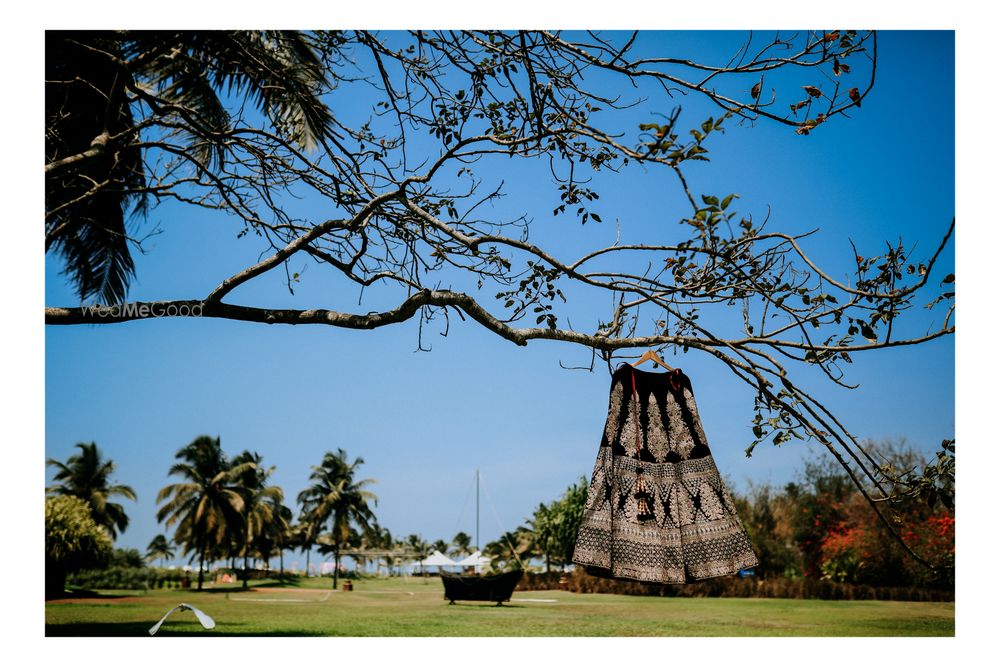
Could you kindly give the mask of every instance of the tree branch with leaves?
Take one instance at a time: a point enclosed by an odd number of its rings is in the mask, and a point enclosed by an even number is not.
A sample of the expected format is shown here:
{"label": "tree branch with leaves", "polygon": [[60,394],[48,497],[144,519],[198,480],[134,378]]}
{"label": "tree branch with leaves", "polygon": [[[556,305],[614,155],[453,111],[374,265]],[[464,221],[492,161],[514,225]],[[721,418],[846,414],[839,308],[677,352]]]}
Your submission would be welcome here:
{"label": "tree branch with leaves", "polygon": [[[711,63],[635,49],[644,33],[513,31],[455,31],[268,33],[48,33],[52,57],[47,68],[46,249],[60,257],[82,301],[97,300],[77,307],[46,307],[47,324],[105,324],[169,316],[369,329],[417,320],[419,349],[428,326],[447,334],[453,318],[468,319],[518,346],[540,339],[575,344],[609,367],[634,347],[706,352],[755,392],[752,451],[762,441],[816,440],[833,454],[884,521],[903,480],[868,455],[845,424],[795,379],[815,367],[835,386],[852,388],[842,368],[858,353],[923,343],[955,333],[953,275],[931,278],[953,235],[954,221],[943,226],[941,243],[925,258],[900,241],[872,254],[853,247],[846,277],[812,257],[811,232],[786,235],[739,209],[736,193],[695,191],[687,175],[707,161],[728,124],[775,123],[803,136],[847,120],[876,83],[877,34],[835,30],[747,36],[728,62]],[[238,238],[260,250],[261,259],[187,299],[129,303],[125,298],[134,267],[129,250],[143,251],[142,240],[126,233],[121,212],[170,201],[232,217]],[[561,244],[537,241],[539,220],[575,219],[582,225],[602,225],[601,189],[637,170],[664,175],[684,202],[658,213],[675,223],[654,240],[608,243],[570,254]],[[301,266],[316,267],[342,305],[287,308],[245,301],[241,289],[279,270],[290,294],[305,277]],[[510,176],[545,168],[549,185],[534,180],[535,194],[552,202],[505,214]],[[920,304],[941,317],[920,336],[900,336],[894,323]],[[719,112],[688,125],[677,98],[707,98]],[[356,313],[347,300],[368,296],[391,307]],[[575,306],[597,295],[611,305],[604,315]],[[729,326],[705,325],[704,313],[738,314]],[[634,229],[639,220],[617,220],[617,229]],[[94,213],[115,210],[114,225]]]}

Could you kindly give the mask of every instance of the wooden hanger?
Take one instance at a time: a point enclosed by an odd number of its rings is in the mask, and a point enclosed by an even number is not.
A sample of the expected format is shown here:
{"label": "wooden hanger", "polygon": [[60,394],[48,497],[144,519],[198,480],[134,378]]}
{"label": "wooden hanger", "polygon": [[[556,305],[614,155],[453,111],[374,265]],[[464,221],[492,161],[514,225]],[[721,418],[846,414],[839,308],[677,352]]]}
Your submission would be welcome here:
{"label": "wooden hanger", "polygon": [[653,349],[648,349],[636,362],[632,363],[632,366],[635,367],[647,361],[651,361],[664,368],[671,371],[676,370],[665,363]]}

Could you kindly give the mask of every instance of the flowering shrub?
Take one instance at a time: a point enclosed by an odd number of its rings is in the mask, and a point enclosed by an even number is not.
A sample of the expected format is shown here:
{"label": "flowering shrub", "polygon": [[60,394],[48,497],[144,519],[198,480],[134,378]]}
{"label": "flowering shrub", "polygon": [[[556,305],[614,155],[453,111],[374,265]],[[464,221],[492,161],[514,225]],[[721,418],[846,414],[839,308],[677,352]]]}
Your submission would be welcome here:
{"label": "flowering shrub", "polygon": [[863,580],[865,567],[870,567],[871,552],[867,550],[865,543],[869,540],[865,528],[855,527],[832,531],[822,539],[821,550],[822,559],[820,567],[823,578],[842,583],[856,583]]}
{"label": "flowering shrub", "polygon": [[903,537],[909,545],[936,568],[937,572],[932,572],[916,563],[908,562],[905,567],[914,581],[920,584],[952,584],[954,580],[955,536],[955,519],[952,513],[947,511],[935,514],[906,526],[903,531]]}

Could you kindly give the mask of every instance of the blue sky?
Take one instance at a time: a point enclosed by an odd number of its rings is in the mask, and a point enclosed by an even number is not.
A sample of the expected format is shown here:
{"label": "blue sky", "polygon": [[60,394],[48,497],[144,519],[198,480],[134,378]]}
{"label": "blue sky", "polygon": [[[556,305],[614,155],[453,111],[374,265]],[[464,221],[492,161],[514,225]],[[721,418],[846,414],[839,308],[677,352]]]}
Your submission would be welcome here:
{"label": "blue sky", "polygon": [[[210,320],[164,320],[99,327],[48,327],[45,331],[45,456],[65,460],[77,442],[94,441],[118,464],[116,479],[137,489],[139,502],[126,504],[133,523],[117,544],[141,549],[163,528],[155,523],[155,493],[165,484],[175,451],[201,434],[218,435],[231,455],[248,448],[261,453],[291,502],[324,452],[339,447],[365,459],[362,475],[377,478],[378,519],[397,536],[418,532],[431,541],[474,529],[472,500],[466,500],[475,468],[481,468],[485,487],[481,525],[483,544],[522,522],[538,502],[551,500],[580,476],[589,476],[607,411],[607,373],[562,370],[558,363],[585,364],[590,355],[564,344],[537,341],[521,349],[469,323],[453,322],[447,339],[432,332],[433,352],[417,353],[416,321],[365,333],[328,328],[280,327]],[[712,147],[712,162],[688,173],[693,191],[720,194],[739,193],[741,209],[762,217],[771,206],[770,230],[797,232],[820,228],[804,245],[822,263],[845,271],[851,256],[849,237],[869,256],[902,237],[926,257],[934,248],[955,213],[954,41],[952,32],[881,32],[877,86],[849,121],[839,119],[806,138],[769,123],[752,128],[732,125]],[[857,354],[847,373],[861,388],[849,392],[807,375],[804,383],[860,438],[905,438],[928,453],[955,432],[954,339],[944,338],[921,346]],[[192,298],[202,295],[260,253],[252,238],[236,241],[233,220],[162,206],[149,216],[164,229],[138,263],[138,279],[129,296],[134,299]],[[721,470],[739,491],[752,482],[782,484],[793,479],[804,458],[817,456],[818,445],[759,446],[751,460],[742,455],[751,438],[752,393],[715,360],[692,353],[667,361],[690,375],[708,439]],[[511,175],[497,169],[485,176],[506,179],[519,196],[498,205],[498,214],[527,209],[537,215],[537,240],[583,239],[558,246],[571,258],[580,243],[594,244],[614,234],[613,219],[622,219],[626,236],[675,235],[676,192],[656,174],[631,173],[624,180],[601,176],[605,190],[597,210],[607,223],[581,228],[569,220],[547,221],[552,186],[537,187],[530,170]],[[229,297],[232,302],[303,306],[327,305],[330,284],[311,266],[294,297],[287,294],[279,272]],[[707,32],[682,34],[646,33],[639,48],[716,57],[732,50],[733,34]],[[54,258],[46,258],[45,302],[51,306],[77,303]],[[603,302],[583,300],[573,318],[582,330],[607,313]],[[936,271],[939,277],[954,271],[954,245],[949,245]],[[693,124],[707,108],[687,99],[683,117]],[[335,305],[361,311],[376,307],[377,299],[357,308],[353,291]]]}

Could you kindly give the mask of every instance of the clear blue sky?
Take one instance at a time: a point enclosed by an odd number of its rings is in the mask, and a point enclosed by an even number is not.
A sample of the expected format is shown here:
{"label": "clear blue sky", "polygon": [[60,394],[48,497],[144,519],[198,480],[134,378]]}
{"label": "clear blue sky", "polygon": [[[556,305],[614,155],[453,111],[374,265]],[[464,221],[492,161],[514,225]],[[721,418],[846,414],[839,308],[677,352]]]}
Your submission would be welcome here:
{"label": "clear blue sky", "polygon": [[[77,442],[95,441],[118,465],[116,479],[137,489],[138,503],[125,501],[132,523],[117,545],[142,549],[163,527],[155,522],[155,497],[177,450],[200,434],[218,435],[230,455],[248,449],[261,453],[293,506],[312,465],[337,446],[365,459],[362,475],[377,478],[378,519],[397,536],[418,532],[429,541],[475,530],[472,500],[465,504],[475,468],[480,468],[489,498],[483,497],[482,544],[523,521],[537,503],[555,498],[573,481],[591,471],[607,409],[608,374],[563,370],[558,363],[584,364],[590,355],[564,344],[537,341],[521,349],[471,324],[453,320],[448,338],[432,335],[433,352],[416,354],[416,321],[369,332],[190,319],[137,322],[101,327],[48,327],[45,332],[45,456],[65,460]],[[882,251],[885,240],[918,242],[918,255],[929,255],[954,215],[954,41],[952,32],[881,32],[877,86],[851,120],[839,119],[806,138],[767,123],[753,128],[731,125],[713,148],[713,162],[688,173],[695,192],[739,193],[742,209],[761,217],[771,207],[770,229],[791,232],[820,228],[805,246],[821,263],[846,268],[852,238],[865,255]],[[928,453],[954,434],[954,340],[949,337],[917,347],[856,354],[847,379],[863,386],[850,392],[817,380],[805,382],[860,438],[905,438]],[[131,299],[198,298],[255,257],[261,249],[251,237],[236,241],[233,220],[164,205],[149,216],[164,229],[138,263]],[[739,491],[752,482],[782,484],[793,479],[804,458],[818,455],[818,445],[760,446],[750,460],[742,454],[751,438],[752,392],[712,358],[694,352],[667,363],[683,368],[691,378],[709,442],[720,468]],[[601,180],[608,187],[596,209],[607,222],[620,217],[630,235],[647,237],[676,216],[672,190],[660,196],[656,176],[631,173],[626,180]],[[537,215],[539,241],[578,232],[589,244],[615,232],[612,224],[577,227],[567,220],[545,228],[552,192],[533,190],[529,171],[518,175],[499,172],[520,195],[502,204],[504,211],[529,210]],[[255,305],[330,306],[319,267],[311,266],[294,297],[287,295],[279,272],[229,299]],[[639,47],[654,52],[727,57],[737,41],[731,33],[646,33]],[[47,305],[77,304],[54,259],[47,259],[45,295]],[[383,304],[367,301],[359,309],[353,290],[333,306],[364,311]],[[954,248],[949,245],[938,269],[940,277],[954,270]],[[683,117],[693,122],[705,107],[688,99]],[[604,309],[574,324],[588,329]]]}

